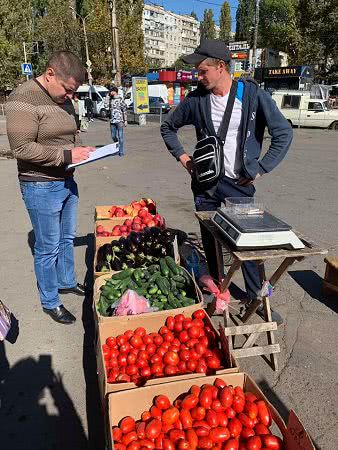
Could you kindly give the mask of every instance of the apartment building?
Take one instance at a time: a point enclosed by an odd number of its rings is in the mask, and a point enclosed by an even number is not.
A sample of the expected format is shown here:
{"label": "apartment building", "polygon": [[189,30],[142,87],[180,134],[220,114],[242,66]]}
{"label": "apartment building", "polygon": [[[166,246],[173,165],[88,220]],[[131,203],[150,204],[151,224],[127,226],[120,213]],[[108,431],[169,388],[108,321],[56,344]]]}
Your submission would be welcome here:
{"label": "apartment building", "polygon": [[172,66],[177,59],[182,55],[192,53],[195,48],[199,45],[200,39],[199,22],[190,16],[177,14],[167,10],[160,6],[154,5],[144,5],[143,20],[142,24],[144,35],[144,39],[145,55],[151,67],[152,64],[161,67],[167,67]]}

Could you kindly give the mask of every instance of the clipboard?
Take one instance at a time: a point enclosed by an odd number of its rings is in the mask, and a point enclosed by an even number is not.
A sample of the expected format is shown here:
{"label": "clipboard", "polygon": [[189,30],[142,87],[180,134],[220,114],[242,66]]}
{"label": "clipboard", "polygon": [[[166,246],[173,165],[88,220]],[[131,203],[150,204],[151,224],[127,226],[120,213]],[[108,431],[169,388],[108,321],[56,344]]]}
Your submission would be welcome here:
{"label": "clipboard", "polygon": [[92,152],[90,154],[89,158],[85,160],[78,163],[70,164],[67,166],[67,170],[91,163],[110,156],[113,156],[119,153],[119,150],[118,143],[113,143],[105,146],[99,147],[98,147]]}

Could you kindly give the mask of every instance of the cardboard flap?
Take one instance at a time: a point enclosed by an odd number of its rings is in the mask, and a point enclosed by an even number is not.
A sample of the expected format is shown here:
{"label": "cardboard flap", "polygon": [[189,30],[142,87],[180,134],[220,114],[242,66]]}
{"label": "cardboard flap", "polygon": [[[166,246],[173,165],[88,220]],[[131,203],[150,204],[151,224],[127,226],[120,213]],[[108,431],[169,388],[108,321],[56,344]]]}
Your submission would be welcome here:
{"label": "cardboard flap", "polygon": [[304,427],[292,409],[289,416],[288,422],[285,439],[285,450],[316,450],[313,444]]}

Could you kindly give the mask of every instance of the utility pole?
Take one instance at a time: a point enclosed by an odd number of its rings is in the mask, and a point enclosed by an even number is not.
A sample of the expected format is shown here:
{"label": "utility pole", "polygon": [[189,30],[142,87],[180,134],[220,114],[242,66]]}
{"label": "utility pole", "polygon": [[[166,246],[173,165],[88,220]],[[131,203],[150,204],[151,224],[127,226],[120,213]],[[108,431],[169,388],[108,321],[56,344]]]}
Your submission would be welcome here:
{"label": "utility pole", "polygon": [[112,73],[115,85],[118,87],[121,86],[121,79],[120,60],[119,39],[117,23],[116,16],[116,0],[108,0],[110,12],[111,20],[112,45],[111,51],[112,55]]}
{"label": "utility pole", "polygon": [[83,17],[79,14],[76,11],[73,6],[68,7],[71,9],[74,15],[79,17],[82,23],[83,29],[84,39],[85,45],[86,59],[87,73],[89,85],[92,86],[93,82],[92,80],[91,69],[91,62],[89,56],[88,42],[86,28],[86,20],[91,13],[92,15],[92,10],[87,16]]}
{"label": "utility pole", "polygon": [[[24,58],[24,62],[26,65],[27,61],[27,55],[26,48],[26,44],[27,43],[23,42]],[[29,78],[29,75],[26,75],[26,79],[28,82]]]}
{"label": "utility pole", "polygon": [[255,70],[256,63],[257,57],[257,44],[258,36],[259,16],[259,8],[260,0],[255,0],[256,4],[255,5],[255,21],[254,32],[253,45],[252,58],[251,73],[253,74]]}

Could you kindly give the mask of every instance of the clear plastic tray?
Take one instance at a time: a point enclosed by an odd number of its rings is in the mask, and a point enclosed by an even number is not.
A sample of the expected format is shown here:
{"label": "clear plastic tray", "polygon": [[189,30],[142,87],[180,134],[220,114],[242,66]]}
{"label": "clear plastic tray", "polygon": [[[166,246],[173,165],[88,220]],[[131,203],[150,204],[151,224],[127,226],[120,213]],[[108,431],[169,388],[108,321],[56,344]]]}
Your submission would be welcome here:
{"label": "clear plastic tray", "polygon": [[231,198],[225,198],[225,204],[226,208],[231,214],[242,215],[260,215],[264,213],[264,207],[263,203],[258,201],[254,198],[246,197],[233,197]]}

